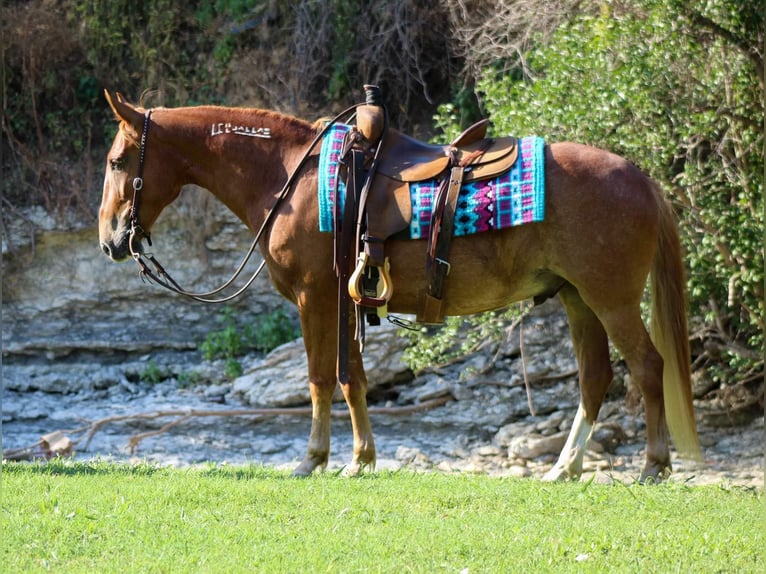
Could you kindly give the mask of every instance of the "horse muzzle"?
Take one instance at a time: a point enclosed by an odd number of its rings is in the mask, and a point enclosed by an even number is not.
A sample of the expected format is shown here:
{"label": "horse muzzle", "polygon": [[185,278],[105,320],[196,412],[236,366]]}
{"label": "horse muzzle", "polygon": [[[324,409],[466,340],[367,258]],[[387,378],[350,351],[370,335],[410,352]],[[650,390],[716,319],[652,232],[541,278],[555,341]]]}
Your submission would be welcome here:
{"label": "horse muzzle", "polygon": [[111,242],[101,242],[100,247],[103,253],[113,261],[118,262],[126,260],[130,255],[130,251],[126,245],[118,246]]}
{"label": "horse muzzle", "polygon": [[100,248],[103,253],[113,261],[120,262],[130,258],[134,253],[141,254],[144,252],[141,237],[132,236],[132,233],[123,233],[117,239],[113,238],[109,240],[104,240],[100,241]]}

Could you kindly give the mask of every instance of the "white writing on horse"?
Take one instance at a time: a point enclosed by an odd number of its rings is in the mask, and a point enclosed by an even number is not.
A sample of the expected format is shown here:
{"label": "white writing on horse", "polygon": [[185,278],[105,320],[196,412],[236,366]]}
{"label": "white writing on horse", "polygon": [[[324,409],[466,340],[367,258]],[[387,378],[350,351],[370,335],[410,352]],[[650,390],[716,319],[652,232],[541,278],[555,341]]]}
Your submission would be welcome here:
{"label": "white writing on horse", "polygon": [[238,135],[242,135],[250,137],[254,137],[270,139],[271,135],[270,128],[259,128],[240,125],[233,125],[228,122],[220,122],[211,124],[211,137],[232,133]]}

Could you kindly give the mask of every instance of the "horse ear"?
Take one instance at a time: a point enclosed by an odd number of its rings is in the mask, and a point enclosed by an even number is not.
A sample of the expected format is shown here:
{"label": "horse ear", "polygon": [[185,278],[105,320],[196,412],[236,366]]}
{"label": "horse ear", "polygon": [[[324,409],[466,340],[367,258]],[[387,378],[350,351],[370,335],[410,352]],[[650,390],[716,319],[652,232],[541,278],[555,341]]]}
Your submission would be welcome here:
{"label": "horse ear", "polygon": [[125,122],[139,131],[142,125],[143,119],[143,114],[134,107],[125,101],[122,95],[118,91],[113,95],[107,90],[105,90],[105,97],[117,119]]}

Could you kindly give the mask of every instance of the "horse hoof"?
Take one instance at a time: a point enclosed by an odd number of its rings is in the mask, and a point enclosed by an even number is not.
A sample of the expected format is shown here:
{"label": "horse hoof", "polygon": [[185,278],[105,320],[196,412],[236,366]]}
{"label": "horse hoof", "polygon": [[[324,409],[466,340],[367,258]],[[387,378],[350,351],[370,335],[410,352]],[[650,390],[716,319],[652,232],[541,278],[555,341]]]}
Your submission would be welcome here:
{"label": "horse hoof", "polygon": [[580,475],[571,471],[563,467],[555,466],[545,474],[542,479],[543,482],[562,482],[575,480],[579,479]]}
{"label": "horse hoof", "polygon": [[309,477],[318,467],[321,471],[325,467],[326,463],[318,462],[314,459],[307,457],[294,469],[290,476],[301,478],[299,477]]}
{"label": "horse hoof", "polygon": [[311,475],[311,471],[305,471],[299,467],[297,468],[291,472],[290,476],[293,478],[306,478],[310,476]]}
{"label": "horse hoof", "polygon": [[375,468],[375,463],[364,463],[356,461],[357,462],[353,462],[344,469],[343,474],[344,477],[357,477],[361,476],[367,472],[373,472]]}
{"label": "horse hoof", "polygon": [[639,478],[639,482],[642,484],[657,484],[662,482],[669,477],[672,471],[670,465],[658,464],[651,464],[647,463]]}

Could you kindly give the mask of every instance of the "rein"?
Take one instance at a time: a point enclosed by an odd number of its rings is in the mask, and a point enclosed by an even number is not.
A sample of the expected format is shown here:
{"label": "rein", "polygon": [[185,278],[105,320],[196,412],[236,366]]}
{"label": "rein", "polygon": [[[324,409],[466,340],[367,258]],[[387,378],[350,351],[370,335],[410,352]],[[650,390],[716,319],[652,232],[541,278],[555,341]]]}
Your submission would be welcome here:
{"label": "rein", "polygon": [[306,150],[295,168],[280,191],[257,232],[246,255],[231,277],[220,286],[208,292],[195,293],[183,289],[170,275],[151,253],[144,254],[134,249],[133,244],[139,234],[145,238],[150,247],[152,243],[150,234],[143,229],[138,220],[138,209],[140,194],[144,187],[143,172],[146,150],[147,137],[152,110],[146,110],[144,117],[143,129],[139,146],[139,163],[137,175],[133,181],[133,197],[130,216],[130,234],[128,243],[131,255],[139,267],[139,275],[143,281],[152,282],[173,292],[203,303],[222,303],[230,301],[242,294],[254,281],[261,272],[266,263],[265,258],[244,285],[233,294],[218,298],[212,298],[231,285],[242,272],[256,249],[261,238],[297,179],[298,175],[307,162],[311,152],[334,124],[364,104],[360,103],[351,106],[334,117],[317,135]]}

